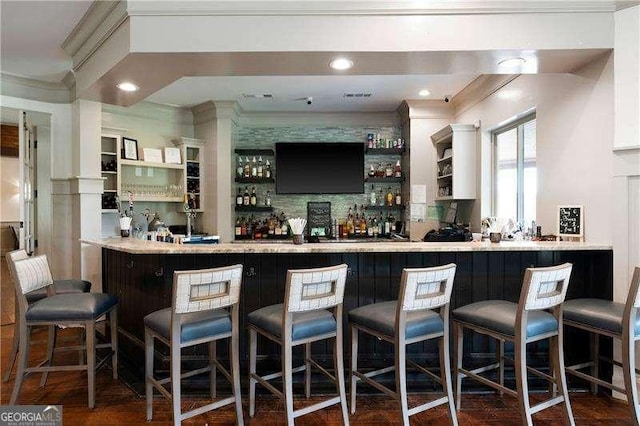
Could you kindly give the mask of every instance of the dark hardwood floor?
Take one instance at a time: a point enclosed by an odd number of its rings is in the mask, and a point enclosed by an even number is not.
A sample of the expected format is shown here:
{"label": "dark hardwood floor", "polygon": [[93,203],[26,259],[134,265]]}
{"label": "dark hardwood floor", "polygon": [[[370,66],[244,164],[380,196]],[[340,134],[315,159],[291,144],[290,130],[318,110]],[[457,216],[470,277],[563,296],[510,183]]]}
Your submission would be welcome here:
{"label": "dark hardwood floor", "polygon": [[[121,380],[113,380],[109,370],[103,369],[96,374],[96,409],[90,410],[87,406],[86,374],[78,372],[55,372],[50,374],[46,388],[39,388],[39,375],[30,377],[25,380],[18,404],[62,404],[64,425],[147,425],[145,415],[145,400],[134,392]],[[517,402],[514,398],[487,393],[479,395],[465,394],[463,398],[463,407],[458,415],[459,425],[520,425]],[[603,396],[597,396],[581,393],[572,393],[571,398],[576,424],[591,426],[632,425],[626,403]],[[356,414],[349,417],[352,425],[401,425],[397,403],[383,395],[364,394],[358,397]],[[281,425],[286,424],[283,405],[277,398],[265,395],[258,396],[255,418],[248,418],[248,396],[243,394],[245,423],[249,425]],[[342,423],[338,405],[330,408],[298,418],[296,425],[338,425]],[[187,424],[229,425],[235,423],[235,415],[232,405],[183,422]],[[415,425],[449,425],[447,411],[443,406],[411,417],[411,423]],[[170,403],[159,395],[154,400],[154,415],[153,424],[170,424],[172,419]],[[555,407],[534,415],[535,425],[550,425],[565,424],[562,409]],[[3,373],[7,366],[14,326],[1,326],[1,364]],[[36,330],[33,335],[34,345],[31,352],[31,359],[34,363],[43,359],[46,336],[44,330]],[[8,383],[1,383],[0,404],[8,404],[15,378],[13,374]],[[62,346],[77,335],[71,330],[64,330],[59,339]],[[183,409],[189,409],[201,402],[198,398],[183,398]],[[431,395],[411,395],[410,405],[427,401]],[[297,407],[314,401],[307,401],[300,395],[296,395]],[[57,360],[65,357],[58,355]]]}

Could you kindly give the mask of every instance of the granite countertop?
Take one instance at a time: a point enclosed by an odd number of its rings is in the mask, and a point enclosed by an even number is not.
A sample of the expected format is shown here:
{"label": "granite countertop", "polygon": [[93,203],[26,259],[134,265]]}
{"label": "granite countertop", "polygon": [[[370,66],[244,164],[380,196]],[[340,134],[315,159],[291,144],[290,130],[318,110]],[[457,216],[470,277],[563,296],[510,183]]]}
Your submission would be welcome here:
{"label": "granite countertop", "polygon": [[504,241],[499,243],[483,242],[420,242],[394,241],[372,243],[355,241],[343,242],[305,243],[301,245],[295,245],[291,242],[240,242],[216,244],[185,244],[181,245],[169,243],[147,241],[130,238],[113,237],[104,239],[80,239],[82,243],[133,254],[146,254],[233,253],[334,253],[357,252],[443,252],[462,251],[466,252],[481,251],[551,251],[574,250],[611,250],[613,245],[600,243],[564,242]]}

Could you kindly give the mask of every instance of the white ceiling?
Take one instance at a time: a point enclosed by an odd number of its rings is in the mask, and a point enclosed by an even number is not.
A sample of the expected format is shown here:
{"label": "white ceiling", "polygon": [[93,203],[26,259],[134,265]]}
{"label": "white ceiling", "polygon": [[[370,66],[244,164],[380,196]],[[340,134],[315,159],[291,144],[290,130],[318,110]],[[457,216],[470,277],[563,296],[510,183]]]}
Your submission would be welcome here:
{"label": "white ceiling", "polygon": [[[432,94],[425,99],[441,99],[446,95],[454,95],[480,74],[478,70],[452,73],[447,70],[430,74],[417,74],[403,71],[365,75],[354,72],[349,75],[327,75],[326,69],[304,75],[289,75],[267,74],[250,76],[228,75],[192,77],[183,77],[147,97],[147,101],[184,107],[189,107],[209,100],[238,101],[245,111],[390,111],[395,109],[403,99],[419,99],[417,92],[422,89],[429,89]],[[1,53],[0,72],[50,82],[60,82],[71,69],[73,61],[60,47],[93,2],[84,0],[68,1],[14,1],[0,0]],[[470,8],[485,7],[498,7],[502,3],[509,3],[511,8],[520,6],[515,2],[496,2],[476,0],[465,2],[430,2],[422,7],[457,4]],[[559,66],[565,71],[575,64],[576,59],[568,55],[558,59],[565,62]],[[242,94],[273,94],[273,99],[245,99]],[[590,3],[616,7],[624,6],[624,1],[596,1]],[[370,98],[345,98],[344,93],[372,93]],[[241,0],[237,3],[223,2],[229,6],[256,4],[260,2]],[[521,7],[527,10],[539,3],[549,4],[549,2],[522,2]],[[564,4],[566,8],[581,2],[554,1],[555,5]],[[304,7],[322,2],[291,2]],[[303,99],[310,96],[314,98],[312,105],[308,105]],[[333,1],[337,5],[354,3]],[[395,4],[416,2],[395,2],[389,1]]]}

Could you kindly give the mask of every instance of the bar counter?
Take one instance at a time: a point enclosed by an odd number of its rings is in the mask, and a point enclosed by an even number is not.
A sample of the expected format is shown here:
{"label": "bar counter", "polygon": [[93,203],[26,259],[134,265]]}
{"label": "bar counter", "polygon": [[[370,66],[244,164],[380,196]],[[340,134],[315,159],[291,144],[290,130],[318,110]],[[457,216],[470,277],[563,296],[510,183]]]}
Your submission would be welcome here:
{"label": "bar counter", "polygon": [[[102,263],[103,291],[119,296],[119,345],[122,358],[140,372],[144,370],[144,336],[143,317],[153,311],[171,306],[173,272],[237,264],[244,265],[240,309],[241,330],[246,330],[245,323],[247,315],[258,308],[283,302],[286,270],[318,267],[345,263],[349,265],[344,301],[345,327],[347,311],[367,304],[397,299],[402,268],[434,266],[454,262],[457,266],[451,303],[451,309],[474,302],[491,299],[518,301],[525,269],[529,267],[549,266],[571,261],[573,268],[567,298],[594,297],[611,300],[613,295],[613,253],[610,245],[572,242],[471,242],[449,243],[401,242],[338,242],[294,244],[290,242],[268,243],[264,242],[229,243],[206,245],[181,245],[124,238],[81,241],[102,248]],[[360,365],[375,368],[392,363],[393,349],[389,344],[372,339],[363,339],[360,343]],[[589,336],[569,328],[565,334],[566,360],[571,363],[583,361],[588,352]],[[474,340],[465,343],[465,358],[485,363],[495,355],[495,344],[482,336],[465,336]],[[431,342],[409,346],[408,355],[417,361],[437,363],[437,347]],[[269,342],[260,341],[259,352],[277,368],[279,360],[279,347]],[[547,343],[529,345],[529,356],[533,363],[547,364]],[[240,349],[242,372],[246,374],[248,336],[241,332]],[[329,345],[314,350],[319,359],[331,360],[332,354]],[[601,343],[603,355],[610,356],[611,342]],[[217,354],[226,358],[226,346],[221,344]],[[608,379],[611,373],[603,364],[602,377]],[[349,331],[345,328],[345,349],[348,353]],[[160,361],[168,360],[166,352],[159,352]],[[191,359],[198,361],[200,352],[193,352]]]}

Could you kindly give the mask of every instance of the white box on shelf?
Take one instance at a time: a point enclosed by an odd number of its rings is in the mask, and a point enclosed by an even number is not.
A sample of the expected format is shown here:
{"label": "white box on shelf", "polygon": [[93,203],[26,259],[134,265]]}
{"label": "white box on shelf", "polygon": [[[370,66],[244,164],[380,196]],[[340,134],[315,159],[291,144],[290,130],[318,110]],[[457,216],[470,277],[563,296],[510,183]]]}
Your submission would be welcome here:
{"label": "white box on shelf", "polygon": [[160,149],[152,148],[143,148],[143,151],[144,161],[147,162],[163,163],[162,152]]}
{"label": "white box on shelf", "polygon": [[164,147],[164,162],[167,163],[177,164],[181,164],[181,160],[180,149],[175,147]]}

